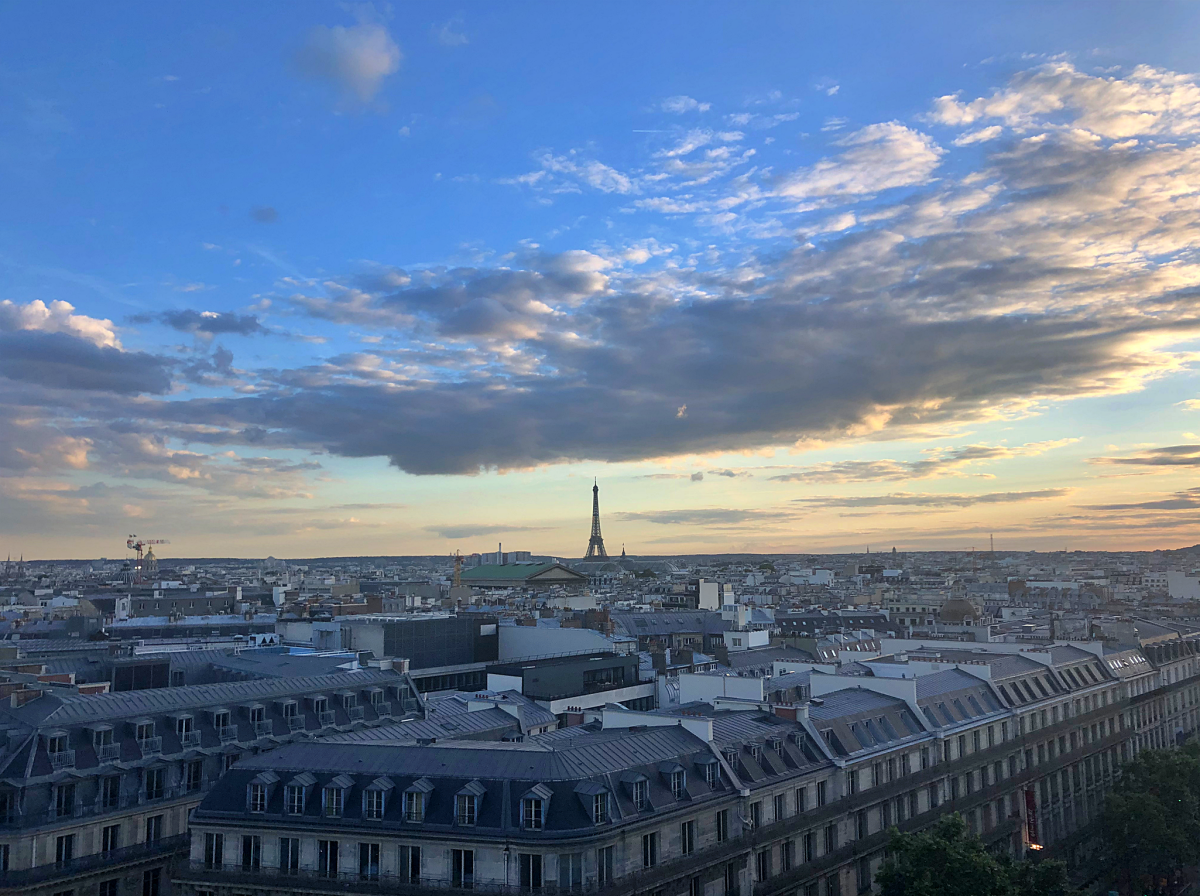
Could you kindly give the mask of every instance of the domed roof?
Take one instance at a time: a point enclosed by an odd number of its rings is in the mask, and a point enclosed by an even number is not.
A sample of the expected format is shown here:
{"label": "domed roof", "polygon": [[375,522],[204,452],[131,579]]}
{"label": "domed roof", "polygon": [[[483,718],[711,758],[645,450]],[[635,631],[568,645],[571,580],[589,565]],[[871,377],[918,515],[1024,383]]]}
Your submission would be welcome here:
{"label": "domed roof", "polygon": [[965,597],[953,597],[943,604],[939,612],[940,621],[950,624],[962,624],[966,620],[977,621],[982,617],[982,610]]}

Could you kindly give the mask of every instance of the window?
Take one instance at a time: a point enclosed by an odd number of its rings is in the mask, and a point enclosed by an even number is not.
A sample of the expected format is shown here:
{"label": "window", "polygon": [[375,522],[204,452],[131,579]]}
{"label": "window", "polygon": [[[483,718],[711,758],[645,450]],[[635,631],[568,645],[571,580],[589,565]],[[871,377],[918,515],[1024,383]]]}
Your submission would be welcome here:
{"label": "window", "polygon": [[807,788],[801,787],[796,789],[795,793],[796,801],[796,810],[798,814],[805,811],[807,807],[806,802]]}
{"label": "window", "polygon": [[195,792],[200,790],[202,786],[203,772],[203,760],[194,760],[186,763],[184,767],[185,787],[187,792]]}
{"label": "window", "polygon": [[750,822],[752,827],[756,829],[762,825],[762,801],[756,801],[750,805]]}
{"label": "window", "polygon": [[519,884],[523,890],[537,890],[543,887],[542,858],[541,854],[519,853]]}
{"label": "window", "polygon": [[248,808],[251,813],[262,813],[266,811],[266,806],[267,802],[265,785],[261,784],[251,783],[248,788]]}
{"label": "window", "polygon": [[701,878],[698,874],[690,878],[689,883],[689,896],[703,896],[703,883]]}
{"label": "window", "polygon": [[827,801],[827,781],[819,781],[817,784],[817,804],[819,807],[825,805]]}
{"label": "window", "polygon": [[582,888],[582,871],[583,857],[582,853],[559,854],[558,866],[559,870],[559,887],[563,890],[578,890]]}
{"label": "window", "polygon": [[162,829],[163,815],[154,815],[146,818],[145,825],[145,842],[150,843],[154,843],[161,839],[162,835]]}
{"label": "window", "polygon": [[405,820],[411,822],[419,822],[423,820],[424,814],[424,793],[417,791],[409,791],[404,794],[404,810]]}
{"label": "window", "polygon": [[786,815],[786,795],[782,793],[774,795],[774,813],[773,820],[778,821],[783,819]]}
{"label": "window", "polygon": [[359,880],[379,880],[380,874],[380,843],[359,843]]}
{"label": "window", "polygon": [[716,762],[709,762],[703,766],[705,781],[710,787],[714,787],[719,782],[720,770],[720,765]]}
{"label": "window", "polygon": [[731,862],[725,866],[724,877],[724,886],[725,896],[738,896],[739,889],[738,884],[738,868],[736,864]]}
{"label": "window", "polygon": [[812,862],[815,857],[815,834],[811,831],[804,834],[802,839],[803,851],[803,861],[807,863]]}
{"label": "window", "polygon": [[716,839],[718,843],[728,840],[730,835],[729,828],[729,812],[726,808],[716,813]]}
{"label": "window", "polygon": [[399,846],[398,869],[401,879],[406,882],[413,883],[419,882],[421,875],[421,848],[416,846]]}
{"label": "window", "polygon": [[55,856],[56,863],[61,864],[69,862],[73,859],[75,834],[67,834],[56,837]]}
{"label": "window", "polygon": [[[866,810],[859,810],[855,816],[855,837],[860,840],[867,838],[869,831],[869,825]],[[887,825],[882,823],[882,829],[886,829]]]}
{"label": "window", "polygon": [[328,817],[342,817],[344,791],[338,787],[328,787],[324,789],[324,814]]}
{"label": "window", "polygon": [[695,845],[695,822],[691,820],[681,823],[681,851],[683,855],[690,855],[694,851]]}
{"label": "window", "polygon": [[613,857],[614,849],[611,845],[597,849],[597,866],[598,876],[597,881],[600,887],[613,882],[614,866]]}
{"label": "window", "polygon": [[755,863],[756,877],[758,881],[766,881],[771,875],[771,853],[769,849],[765,849],[758,852],[755,857],[756,861]]}
{"label": "window", "polygon": [[781,872],[787,872],[791,870],[795,863],[795,841],[790,839],[783,841],[780,845],[780,868]]}
{"label": "window", "polygon": [[318,847],[318,874],[325,877],[337,878],[339,868],[339,841],[319,839],[317,843]]}
{"label": "window", "polygon": [[227,771],[235,765],[240,759],[240,753],[236,752],[233,752],[224,754],[223,759],[223,771]]}
{"label": "window", "polygon": [[543,827],[543,800],[536,798],[527,798],[522,799],[521,813],[522,821],[522,827],[529,830],[541,830]]}
{"label": "window", "polygon": [[144,772],[144,786],[145,798],[149,800],[162,798],[164,794],[164,789],[165,769],[161,767],[156,768],[147,768]]}
{"label": "window", "polygon": [[836,823],[825,826],[824,833],[824,853],[828,854],[836,850],[838,843],[838,831]]}
{"label": "window", "polygon": [[825,883],[825,892],[826,896],[841,896],[841,891],[840,876],[836,873],[827,877]]}
{"label": "window", "polygon": [[379,820],[383,818],[384,812],[384,791],[380,790],[367,790],[364,794],[364,817],[369,820]]}
{"label": "window", "polygon": [[59,818],[72,816],[74,814],[75,802],[75,785],[72,783],[58,785],[55,789],[55,817]]}
{"label": "window", "polygon": [[119,888],[119,878],[105,880],[100,882],[98,896],[118,896]]}
{"label": "window", "polygon": [[869,892],[872,886],[871,869],[870,857],[864,857],[859,859],[856,871],[858,890],[859,893],[865,893]]}
{"label": "window", "polygon": [[643,867],[648,868],[653,867],[658,863],[659,832],[653,832],[642,836],[642,845]]}
{"label": "window", "polygon": [[205,867],[209,869],[218,868],[223,865],[223,851],[224,835],[221,833],[215,833],[210,832],[205,833],[204,862]]}
{"label": "window", "polygon": [[632,789],[632,797],[635,808],[639,811],[644,810],[648,804],[648,782],[643,779],[634,782]]}
{"label": "window", "polygon": [[116,824],[103,827],[101,841],[101,853],[109,853],[119,848],[120,832],[120,824]]}
{"label": "window", "polygon": [[929,805],[930,809],[935,809],[939,804],[939,788],[936,782],[929,785],[928,792]]}
{"label": "window", "polygon": [[685,795],[686,779],[686,773],[682,770],[676,770],[671,773],[670,778],[670,783],[672,794],[675,799],[680,799]]}
{"label": "window", "polygon": [[261,868],[261,837],[258,835],[242,835],[242,868],[245,870],[257,870]]}
{"label": "window", "polygon": [[290,837],[281,837],[279,841],[279,868],[282,873],[289,874],[297,874],[299,869],[300,843],[298,838]]}
{"label": "window", "polygon": [[451,882],[454,887],[469,888],[473,887],[474,865],[474,850],[453,849],[451,853]]}
{"label": "window", "polygon": [[136,738],[139,742],[146,741],[154,737],[154,724],[151,720],[147,722],[141,722],[137,724],[136,733]]}
{"label": "window", "polygon": [[606,823],[609,819],[609,805],[607,792],[593,795],[592,809],[593,823],[596,824]]}
{"label": "window", "polygon": [[146,869],[143,873],[143,877],[142,896],[159,896],[161,884],[161,868]]}
{"label": "window", "polygon": [[120,790],[120,776],[109,776],[101,779],[100,784],[100,800],[102,809],[109,809],[118,808],[119,804]]}

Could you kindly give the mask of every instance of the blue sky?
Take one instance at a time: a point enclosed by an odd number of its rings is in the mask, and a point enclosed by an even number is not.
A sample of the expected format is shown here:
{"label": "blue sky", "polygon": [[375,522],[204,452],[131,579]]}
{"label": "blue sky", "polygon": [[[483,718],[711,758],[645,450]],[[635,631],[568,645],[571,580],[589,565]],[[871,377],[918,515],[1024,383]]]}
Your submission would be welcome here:
{"label": "blue sky", "polygon": [[1195,310],[1200,113],[1195,6],[1183,4],[919,4],[363,5],[299,3],[42,7],[10,4],[0,21],[0,550],[40,557],[115,555],[127,530],[171,539],[178,555],[438,553],[506,545],[573,556],[586,546],[591,477],[601,477],[607,538],[633,552],[861,550],[865,545],[966,548],[997,532],[998,547],[1164,547],[1196,543],[1194,469],[1200,465]]}

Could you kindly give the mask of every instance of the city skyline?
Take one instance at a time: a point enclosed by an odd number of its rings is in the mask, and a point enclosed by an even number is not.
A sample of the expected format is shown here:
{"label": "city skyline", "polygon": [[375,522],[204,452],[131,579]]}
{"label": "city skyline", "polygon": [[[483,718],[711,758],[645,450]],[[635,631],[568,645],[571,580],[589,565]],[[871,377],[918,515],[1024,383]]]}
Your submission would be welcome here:
{"label": "city skyline", "polygon": [[725,5],[642,8],[619,20],[600,11],[544,6],[302,4],[208,10],[135,4],[104,12],[80,4],[65,22],[23,5],[1,12],[0,165],[0,551],[27,559],[118,556],[129,531],[172,541],[165,557],[439,555],[506,547],[571,558],[582,555],[596,477],[608,554],[789,553],[878,550],[1004,550],[1141,550],[1199,543],[1200,390],[1196,373],[1200,160],[1200,61],[1192,41],[1200,11],[1187,5],[761,6],[752,17]]}

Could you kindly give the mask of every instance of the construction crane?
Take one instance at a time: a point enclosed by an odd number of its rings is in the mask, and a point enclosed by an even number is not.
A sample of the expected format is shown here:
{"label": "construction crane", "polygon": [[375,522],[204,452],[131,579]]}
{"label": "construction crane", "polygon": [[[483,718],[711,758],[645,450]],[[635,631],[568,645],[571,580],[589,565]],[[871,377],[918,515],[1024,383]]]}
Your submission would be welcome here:
{"label": "construction crane", "polygon": [[159,539],[143,539],[131,534],[127,540],[127,548],[131,550],[135,550],[137,555],[137,562],[136,567],[139,571],[142,567],[143,553],[143,548],[156,544],[170,544],[169,540]]}

